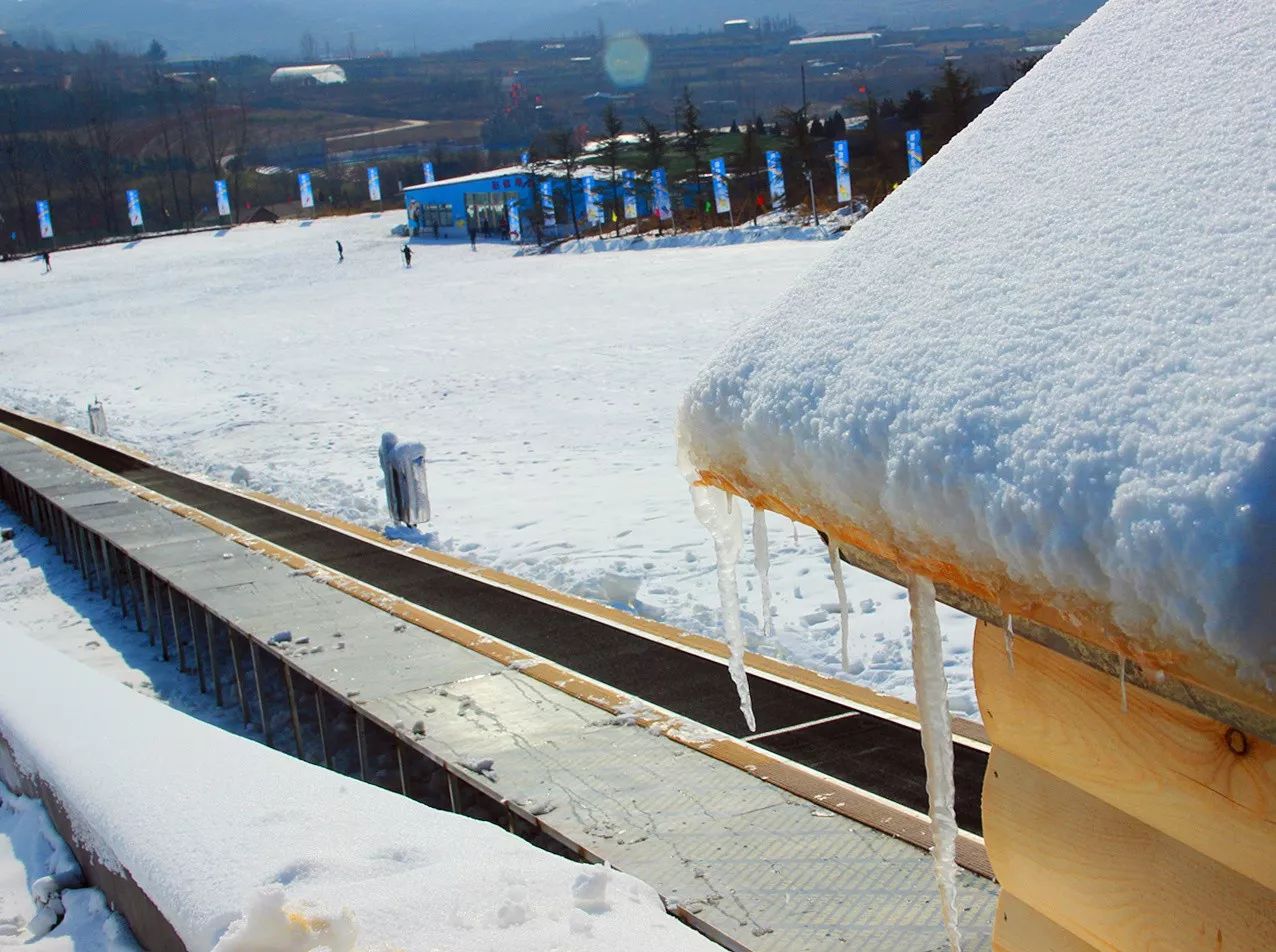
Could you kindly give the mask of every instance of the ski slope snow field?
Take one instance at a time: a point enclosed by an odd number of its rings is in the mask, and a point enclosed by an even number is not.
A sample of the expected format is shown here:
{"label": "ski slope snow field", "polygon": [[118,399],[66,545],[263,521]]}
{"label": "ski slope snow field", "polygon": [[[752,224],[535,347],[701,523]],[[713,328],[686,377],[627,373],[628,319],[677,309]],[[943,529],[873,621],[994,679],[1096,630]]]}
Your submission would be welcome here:
{"label": "ski slope snow field", "polygon": [[[833,247],[824,241],[778,241],[582,255],[517,256],[508,244],[416,243],[410,272],[389,232],[397,214],[263,225],[53,254],[52,274],[31,260],[0,265],[0,401],[84,428],[86,403],[101,398],[115,438],[186,471],[240,482],[365,525],[387,525],[376,450],[383,430],[426,443],[434,518],[421,541],[435,548],[701,633],[721,635],[713,546],[694,516],[685,481],[675,465],[674,418],[685,384],[737,326],[785,290]],[[848,570],[852,631],[849,672],[841,674],[838,600],[823,543],[811,531],[769,521],[775,633],[761,644],[757,585],[750,565],[742,567],[746,633],[753,647],[900,697],[912,698],[906,593],[888,582]],[[977,716],[969,660],[973,623],[959,613],[941,609],[954,711]]]}

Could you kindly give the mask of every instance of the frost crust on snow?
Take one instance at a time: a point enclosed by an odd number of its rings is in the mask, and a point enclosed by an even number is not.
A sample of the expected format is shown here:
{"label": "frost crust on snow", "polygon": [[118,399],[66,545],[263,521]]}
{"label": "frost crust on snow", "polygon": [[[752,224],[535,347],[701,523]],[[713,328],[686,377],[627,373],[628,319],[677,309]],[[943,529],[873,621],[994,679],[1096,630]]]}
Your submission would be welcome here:
{"label": "frost crust on snow", "polygon": [[1276,299],[1271,278],[1276,271],[1276,98],[1269,94],[1276,67],[1276,4],[1268,0],[1111,0],[846,236],[787,296],[729,344],[694,383],[679,414],[682,449],[696,469],[736,476],[814,517],[858,527],[916,556],[954,562],[987,579],[1007,577],[1027,592],[1104,605],[1123,632],[1236,660],[1251,681],[1276,661],[1276,585]]}
{"label": "frost crust on snow", "polygon": [[490,824],[426,807],[372,785],[354,781],[205,724],[108,680],[0,622],[0,724],[23,764],[54,788],[71,815],[91,818],[92,828],[194,952],[239,950],[480,949],[503,952],[553,948],[571,952],[595,950],[708,950],[712,944],[667,915],[655,890],[623,874],[607,870],[605,907],[585,897],[590,913],[581,912],[580,865],[547,853]]}

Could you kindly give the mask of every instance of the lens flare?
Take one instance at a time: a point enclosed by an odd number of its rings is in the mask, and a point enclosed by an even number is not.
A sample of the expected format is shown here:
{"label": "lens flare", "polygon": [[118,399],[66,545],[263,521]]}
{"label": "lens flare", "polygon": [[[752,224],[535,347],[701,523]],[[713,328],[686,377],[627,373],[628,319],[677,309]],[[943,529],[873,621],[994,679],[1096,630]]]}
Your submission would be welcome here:
{"label": "lens flare", "polygon": [[633,34],[622,34],[610,38],[607,42],[604,57],[604,63],[608,76],[619,88],[630,88],[640,86],[646,82],[651,62],[651,54],[647,45],[641,37]]}

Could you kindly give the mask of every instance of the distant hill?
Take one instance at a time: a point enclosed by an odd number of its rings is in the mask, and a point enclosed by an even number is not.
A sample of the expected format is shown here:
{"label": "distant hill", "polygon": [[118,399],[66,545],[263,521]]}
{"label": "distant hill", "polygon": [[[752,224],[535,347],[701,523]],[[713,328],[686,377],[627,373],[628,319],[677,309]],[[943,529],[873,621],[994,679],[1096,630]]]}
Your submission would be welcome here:
{"label": "distant hill", "polygon": [[1008,25],[1069,25],[1080,21],[1100,5],[1099,0],[693,0],[540,0],[528,5],[498,0],[385,0],[369,5],[334,0],[102,0],[88,5],[79,0],[0,0],[0,29],[36,41],[46,35],[60,44],[106,39],[139,52],[157,37],[174,59],[248,52],[293,59],[300,57],[303,33],[315,37],[318,58],[343,54],[352,34],[357,51],[385,48],[395,52],[456,48],[487,39],[524,38],[597,32],[600,21],[608,31],[631,30],[650,32],[718,29],[725,18],[793,15],[808,30],[846,29],[876,24],[898,27],[996,21]]}

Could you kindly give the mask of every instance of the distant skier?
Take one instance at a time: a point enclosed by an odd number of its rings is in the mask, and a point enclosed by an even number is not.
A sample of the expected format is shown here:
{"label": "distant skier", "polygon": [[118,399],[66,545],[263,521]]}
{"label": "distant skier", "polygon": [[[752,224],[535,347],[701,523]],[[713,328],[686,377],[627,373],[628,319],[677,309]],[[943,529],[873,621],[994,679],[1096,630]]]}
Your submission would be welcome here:
{"label": "distant skier", "polygon": [[405,265],[405,268],[410,269],[411,267],[412,252],[410,247],[406,244],[402,248],[402,253]]}
{"label": "distant skier", "polygon": [[42,253],[42,259],[45,265],[45,270],[44,274],[47,274],[51,272],[51,258],[50,254],[47,250]]}
{"label": "distant skier", "polygon": [[471,220],[468,227],[468,234],[472,251],[476,251],[477,229],[475,223]]}
{"label": "distant skier", "polygon": [[338,255],[338,263],[342,263],[344,260],[344,255],[342,243],[337,239],[336,244]]}

